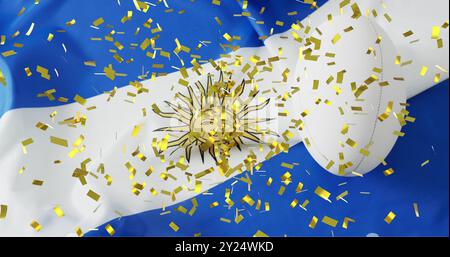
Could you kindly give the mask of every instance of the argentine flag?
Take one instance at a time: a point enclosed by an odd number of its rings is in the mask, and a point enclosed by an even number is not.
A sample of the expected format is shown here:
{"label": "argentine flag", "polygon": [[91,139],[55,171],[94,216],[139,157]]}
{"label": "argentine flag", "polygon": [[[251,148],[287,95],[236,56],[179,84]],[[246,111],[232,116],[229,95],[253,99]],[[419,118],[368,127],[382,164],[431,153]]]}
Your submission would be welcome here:
{"label": "argentine flag", "polygon": [[448,137],[449,3],[444,0],[331,0],[327,1],[293,0],[64,0],[0,1],[0,236],[327,236],[448,236],[449,208],[449,141]]}

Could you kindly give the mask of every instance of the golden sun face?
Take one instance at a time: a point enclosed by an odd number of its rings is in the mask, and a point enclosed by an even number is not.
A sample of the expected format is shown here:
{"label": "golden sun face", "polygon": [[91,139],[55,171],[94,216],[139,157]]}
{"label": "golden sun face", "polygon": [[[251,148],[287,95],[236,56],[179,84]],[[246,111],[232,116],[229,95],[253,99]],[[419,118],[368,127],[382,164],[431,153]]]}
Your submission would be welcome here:
{"label": "golden sun face", "polygon": [[268,129],[261,129],[259,125],[264,122],[272,120],[268,118],[249,117],[268,105],[269,99],[259,104],[250,106],[249,104],[255,99],[259,92],[256,87],[252,88],[245,99],[242,99],[246,84],[244,80],[238,87],[231,78],[225,79],[221,70],[219,80],[214,82],[211,74],[208,73],[206,87],[199,81],[195,83],[196,91],[190,86],[187,86],[188,92],[188,96],[178,92],[175,96],[177,101],[173,103],[166,101],[165,103],[171,108],[171,112],[163,112],[155,105],[152,106],[155,113],[162,117],[176,120],[180,125],[166,127],[158,129],[155,131],[174,132],[180,135],[175,139],[168,142],[167,148],[176,148],[175,151],[181,148],[185,150],[186,158],[189,163],[193,147],[198,147],[203,162],[204,160],[204,153],[208,151],[212,158],[217,162],[218,158],[225,158],[229,156],[229,150],[235,147],[240,150],[244,139],[258,143],[262,143],[262,139],[265,134],[278,135]]}

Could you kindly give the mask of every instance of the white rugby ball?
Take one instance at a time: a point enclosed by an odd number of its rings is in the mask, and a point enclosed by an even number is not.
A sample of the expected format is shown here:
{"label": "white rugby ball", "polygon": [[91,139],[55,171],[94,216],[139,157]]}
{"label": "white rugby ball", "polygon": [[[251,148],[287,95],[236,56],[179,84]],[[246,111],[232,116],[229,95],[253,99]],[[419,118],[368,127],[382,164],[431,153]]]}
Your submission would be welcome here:
{"label": "white rugby ball", "polygon": [[[314,50],[314,45],[305,43],[304,50],[311,48],[313,55],[321,55],[317,61],[299,60],[296,70],[301,88],[299,98],[303,124],[301,134],[303,141],[312,157],[324,168],[335,175],[346,176],[362,175],[376,168],[384,159],[392,149],[398,137],[398,133],[401,129],[400,123],[395,115],[405,108],[406,98],[406,85],[393,77],[402,77],[401,68],[395,64],[396,50],[393,44],[380,27],[376,23],[372,23],[366,16],[355,19],[344,15],[333,18],[332,22],[326,22],[318,27],[321,34],[315,30],[310,36],[321,40],[320,49]],[[376,41],[381,35],[381,43]],[[387,108],[392,110],[386,112]]]}

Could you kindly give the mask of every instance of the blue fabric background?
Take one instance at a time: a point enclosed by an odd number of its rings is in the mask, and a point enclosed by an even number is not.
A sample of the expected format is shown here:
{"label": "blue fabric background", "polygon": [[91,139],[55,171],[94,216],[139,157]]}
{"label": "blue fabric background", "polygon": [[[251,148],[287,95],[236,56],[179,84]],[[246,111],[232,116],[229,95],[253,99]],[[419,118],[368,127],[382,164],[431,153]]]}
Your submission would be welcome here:
{"label": "blue fabric background", "polygon": [[[334,236],[364,236],[371,232],[384,236],[448,236],[449,215],[448,202],[449,145],[448,80],[410,100],[411,115],[417,117],[416,123],[406,126],[406,137],[400,138],[387,160],[396,173],[386,178],[381,172],[385,169],[381,166],[363,178],[340,178],[327,173],[314,162],[302,144],[292,147],[288,154],[282,154],[264,163],[262,169],[267,172],[252,177],[253,182],[252,191],[248,192],[243,182],[234,186],[233,199],[246,218],[238,225],[233,223],[229,224],[219,221],[220,217],[234,219],[234,208],[230,211],[223,207],[223,196],[225,188],[230,188],[231,181],[210,190],[214,195],[197,197],[200,206],[193,217],[173,211],[178,205],[167,209],[172,211],[171,215],[160,216],[160,211],[150,211],[108,222],[116,229],[116,236],[190,236],[201,231],[203,236],[252,236],[258,228],[271,236]],[[19,54],[6,58],[0,57],[0,66],[8,82],[8,87],[0,87],[0,117],[6,111],[16,108],[53,106],[62,104],[35,96],[48,89],[57,88],[57,95],[72,99],[76,93],[86,98],[127,84],[141,73],[142,67],[150,72],[174,72],[170,65],[181,66],[175,56],[169,61],[159,56],[156,60],[149,59],[142,51],[125,49],[119,52],[124,59],[134,58],[135,62],[128,64],[115,62],[108,50],[115,48],[110,41],[92,42],[89,37],[103,37],[109,29],[95,30],[88,26],[100,16],[117,29],[126,33],[114,37],[125,46],[131,43],[140,43],[144,38],[154,36],[143,28],[138,36],[132,36],[137,25],[141,26],[150,17],[162,25],[164,31],[157,43],[168,52],[175,48],[174,37],[192,49],[192,53],[202,55],[205,59],[214,58],[225,52],[219,47],[219,43],[227,43],[221,35],[225,33],[242,36],[235,44],[242,46],[259,46],[264,44],[257,37],[268,34],[272,26],[275,33],[284,31],[296,20],[300,20],[313,11],[309,6],[293,0],[261,1],[250,1],[249,11],[257,18],[265,21],[265,26],[257,25],[250,19],[231,16],[242,11],[239,5],[235,0],[223,1],[220,8],[212,5],[210,0],[184,1],[168,1],[174,13],[167,14],[163,5],[152,7],[148,14],[144,15],[134,12],[133,19],[124,25],[119,22],[128,10],[135,10],[131,1],[121,1],[121,6],[117,6],[117,1],[101,0],[46,0],[35,6],[32,1],[14,1],[0,0],[0,35],[8,35],[6,44],[0,47],[0,52],[13,49]],[[326,215],[341,221],[345,216],[357,220],[345,230],[340,225],[333,229],[319,221],[315,229],[307,228],[313,214],[320,219]],[[282,197],[277,195],[280,177],[286,170],[280,167],[282,161],[301,163],[292,171],[293,181]],[[261,213],[238,202],[247,192],[254,199],[270,202],[271,211]],[[319,185],[330,191],[333,197],[348,189],[347,203],[340,201],[327,202],[314,195],[313,190]],[[111,81],[103,76],[93,76],[111,63],[118,72],[128,73],[127,77]],[[311,201],[306,212],[298,207],[292,209],[288,206],[295,197],[301,203],[305,198]],[[35,72],[36,64],[48,68],[52,77],[51,81],[44,80]],[[382,221],[389,211],[395,212],[398,217],[389,225]],[[194,49],[199,40],[208,40],[213,43],[197,51]],[[308,191],[295,195],[295,186],[300,180]],[[171,220],[180,225],[180,230],[175,233],[167,226]],[[89,236],[107,235],[103,225],[96,231],[92,231]],[[414,217],[413,202],[419,203],[421,218]],[[85,60],[96,60],[97,68],[83,66]],[[32,22],[36,24],[31,36],[26,38],[25,33]],[[152,63],[165,63],[165,69],[151,69]],[[32,77],[25,77],[24,67],[30,67],[34,73]],[[72,18],[76,18],[76,25],[71,27],[64,26]],[[271,187],[265,186],[269,175],[275,179]],[[209,204],[216,200],[220,201],[220,206],[210,209]],[[282,20],[287,24],[283,27],[274,26],[276,20]],[[28,8],[21,17],[16,16],[22,6]],[[23,43],[25,48],[17,49],[13,48],[13,43]],[[215,15],[222,20],[223,26],[219,27],[214,20]],[[267,7],[264,15],[257,15],[262,5]],[[56,35],[51,43],[46,40],[48,33]],[[19,29],[22,34],[12,40],[11,35]],[[287,12],[297,10],[299,14],[295,16],[287,16]],[[421,169],[420,164],[428,158],[431,162]],[[180,204],[189,209],[192,204],[188,201]],[[189,55],[182,54],[183,58],[189,66]],[[360,191],[369,191],[371,195],[360,195]],[[182,15],[175,14],[182,9],[187,11]],[[57,29],[65,29],[67,33],[57,33]],[[53,71],[54,67],[58,69],[59,79]],[[64,53],[62,42],[69,52]],[[343,182],[348,182],[343,186],[337,186]]]}
{"label": "blue fabric background", "polygon": [[[271,236],[365,236],[373,232],[381,236],[449,236],[449,109],[448,97],[449,93],[448,80],[427,91],[409,100],[411,115],[417,118],[416,122],[405,127],[406,136],[400,138],[387,159],[388,167],[380,166],[362,178],[343,178],[332,175],[319,166],[310,156],[303,144],[299,144],[290,149],[289,153],[280,155],[265,162],[261,168],[266,171],[266,177],[255,175],[251,177],[253,184],[251,192],[247,192],[247,184],[240,182],[234,185],[232,197],[239,209],[247,209],[241,213],[246,217],[240,224],[220,222],[221,217],[234,220],[234,208],[230,211],[225,207],[224,196],[225,188],[231,188],[232,180],[214,188],[211,192],[213,196],[198,196],[199,208],[192,217],[175,211],[178,205],[165,209],[173,211],[170,215],[160,216],[161,210],[150,211],[114,220],[109,222],[116,230],[116,236],[191,236],[200,232],[204,236],[252,236],[258,229]],[[297,162],[301,164],[292,171],[293,183],[288,186],[283,196],[277,194],[282,176],[287,169],[280,167],[281,162]],[[270,211],[261,213],[245,204],[240,204],[240,199],[248,193],[254,200],[259,199],[270,202]],[[332,204],[313,194],[318,185],[330,191]],[[311,200],[306,212],[298,207],[291,209],[290,204],[295,197],[301,204],[305,198]],[[320,221],[325,215],[341,221],[335,229]],[[87,234],[91,236],[109,236],[103,226]],[[295,187],[300,180],[308,191],[299,194],[295,194]],[[384,219],[391,210],[397,215],[391,224],[384,223]],[[350,193],[345,199],[349,202],[336,201],[335,197],[346,190]],[[352,218],[357,222],[349,223],[348,229],[342,229],[342,221],[344,217]],[[320,219],[315,229],[310,229],[308,225],[313,215]],[[168,225],[172,220],[181,227],[178,232],[172,231]],[[396,172],[386,178],[382,172],[391,166]],[[413,207],[414,202],[418,203],[421,218],[416,218]],[[270,188],[265,184],[269,175],[274,181]],[[212,209],[208,206],[215,201],[219,201],[221,205]],[[180,204],[189,210],[191,206],[190,200]],[[430,160],[429,164],[421,167],[424,160]],[[370,192],[370,195],[362,195],[358,192]],[[348,183],[343,186],[337,185],[344,182]],[[309,170],[309,176],[304,170]]]}
{"label": "blue fabric background", "polygon": [[[162,3],[150,9],[146,14],[138,12],[131,0],[127,1],[122,0],[120,7],[115,0],[44,0],[38,5],[34,5],[34,1],[18,1],[0,0],[0,35],[7,35],[6,45],[0,46],[0,53],[9,50],[14,49],[18,54],[3,59],[7,66],[1,69],[12,77],[8,82],[9,88],[0,87],[0,116],[9,109],[28,107],[39,107],[61,105],[59,101],[50,101],[45,97],[37,99],[36,95],[54,87],[57,91],[54,96],[64,96],[72,102],[76,93],[85,98],[97,95],[117,87],[126,86],[131,81],[136,81],[143,69],[150,72],[176,72],[171,66],[182,67],[179,61],[173,53],[170,62],[167,58],[159,56],[154,60],[146,56],[146,52],[140,49],[130,50],[128,46],[132,43],[140,43],[146,38],[150,38],[156,36],[142,26],[149,18],[153,18],[152,29],[159,23],[163,30],[156,45],[171,53],[176,48],[175,37],[183,44],[191,48],[191,54],[181,53],[187,67],[191,66],[190,54],[202,55],[202,59],[218,58],[222,54],[228,53],[229,49],[223,50],[219,44],[231,44],[222,37],[226,34],[240,36],[241,40],[231,43],[243,47],[261,46],[264,42],[257,38],[264,35],[268,36],[272,27],[275,33],[287,31],[292,23],[305,17],[314,11],[310,6],[293,0],[261,1],[250,1],[248,9],[254,17],[265,22],[265,25],[256,25],[254,20],[243,17],[233,17],[233,14],[240,14],[243,8],[235,1],[222,1],[221,6],[212,5],[211,0],[198,0],[194,2],[187,0],[169,1],[169,6],[174,9],[173,13],[165,13],[166,9]],[[117,49],[110,41],[90,41],[91,37],[105,37],[113,28],[105,28],[106,23],[112,25],[117,32],[124,32],[123,35],[116,34],[113,38],[126,47],[118,53],[126,60],[134,57],[134,63],[117,63],[109,49]],[[127,73],[128,77],[117,77],[113,82],[104,76],[96,76],[92,74],[103,72],[103,68],[111,63],[117,72]],[[35,71],[37,65],[47,68],[52,77],[50,81],[44,79]],[[98,17],[103,17],[105,21],[100,30],[92,29],[91,25]],[[120,21],[130,9],[134,12],[132,19],[124,24]],[[87,67],[82,63],[88,60],[96,60],[97,68]],[[206,47],[195,50],[200,40],[212,42]],[[36,25],[30,37],[24,35],[33,21]],[[24,67],[29,67],[34,74],[31,78],[25,75]],[[164,64],[164,69],[151,69],[153,63]],[[277,19],[285,22],[284,27],[274,26]],[[13,43],[23,43],[25,48],[19,49],[13,47]],[[66,26],[66,22],[76,19],[76,24],[70,27]],[[16,39],[10,38],[18,29],[21,33]],[[53,40],[48,43],[47,38],[49,33],[55,34]],[[26,10],[19,18],[17,14],[24,5]],[[259,16],[259,10],[266,5],[266,12]],[[298,11],[298,15],[292,16],[286,14],[292,11]],[[222,22],[222,26],[218,25],[215,20],[216,15]],[[141,27],[140,33],[134,37],[135,29]],[[54,67],[58,70],[60,77],[56,77]],[[64,54],[63,42],[68,52]],[[180,10],[185,10],[184,14],[177,14]],[[66,33],[58,33],[62,28]],[[2,58],[0,54],[0,68]],[[322,0],[317,3],[326,2]]]}

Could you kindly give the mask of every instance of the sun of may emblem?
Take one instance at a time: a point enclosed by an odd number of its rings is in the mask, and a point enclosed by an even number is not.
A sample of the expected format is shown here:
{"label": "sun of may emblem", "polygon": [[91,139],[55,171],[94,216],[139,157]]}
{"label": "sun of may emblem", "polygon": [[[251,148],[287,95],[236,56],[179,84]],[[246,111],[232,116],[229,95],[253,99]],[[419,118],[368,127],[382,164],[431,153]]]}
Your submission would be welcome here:
{"label": "sun of may emblem", "polygon": [[192,149],[197,146],[204,162],[204,153],[208,152],[217,163],[218,158],[226,158],[230,155],[229,150],[236,146],[240,151],[245,139],[262,144],[264,135],[278,135],[269,129],[260,127],[260,124],[273,119],[267,118],[258,118],[258,112],[268,105],[270,99],[251,105],[260,91],[256,86],[249,90],[247,97],[243,97],[246,86],[244,79],[238,86],[231,78],[231,74],[228,78],[224,78],[224,74],[221,70],[218,81],[214,81],[211,74],[207,75],[206,87],[199,81],[195,83],[195,90],[191,85],[187,86],[188,95],[176,93],[174,102],[164,101],[172,109],[168,112],[161,111],[154,103],[153,112],[162,117],[172,119],[176,125],[161,128],[156,130],[170,133],[175,132],[177,135],[175,139],[168,142],[167,148],[175,148],[174,152],[180,148],[185,150],[186,158],[190,162]]}

